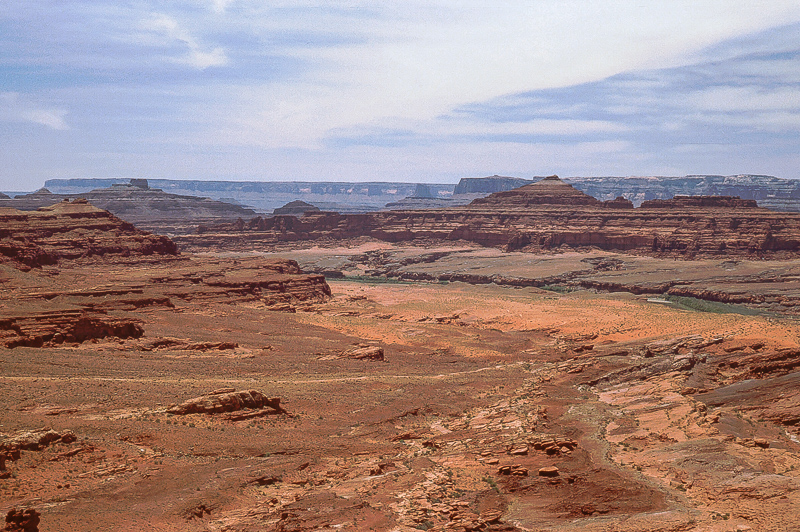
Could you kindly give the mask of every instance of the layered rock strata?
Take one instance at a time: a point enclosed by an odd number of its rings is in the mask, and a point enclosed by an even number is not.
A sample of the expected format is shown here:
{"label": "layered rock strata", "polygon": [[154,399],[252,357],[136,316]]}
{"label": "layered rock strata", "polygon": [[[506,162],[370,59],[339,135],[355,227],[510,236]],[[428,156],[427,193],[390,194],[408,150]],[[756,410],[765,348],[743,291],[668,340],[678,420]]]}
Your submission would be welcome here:
{"label": "layered rock strata", "polygon": [[33,210],[66,200],[86,199],[94,205],[111,213],[141,228],[162,233],[171,233],[192,232],[199,223],[210,223],[235,220],[239,217],[255,216],[255,211],[240,205],[208,198],[167,193],[160,189],[150,188],[146,179],[134,179],[129,183],[117,183],[107,188],[101,188],[78,194],[54,194],[45,188],[34,193],[0,201],[0,207],[8,207],[26,211]]}
{"label": "layered rock strata", "polygon": [[395,211],[348,215],[329,213],[308,214],[302,217],[279,216],[199,228],[199,236],[182,238],[179,242],[192,246],[236,249],[273,243],[368,237],[390,242],[435,240],[444,241],[463,240],[507,250],[543,251],[565,249],[597,249],[655,256],[687,258],[710,256],[776,258],[795,256],[800,249],[800,216],[758,208],[752,201],[724,197],[678,198],[647,203],[636,209],[624,198],[603,202],[582,193],[554,176],[534,183],[476,200],[467,206],[442,209]]}
{"label": "layered rock strata", "polygon": [[800,212],[800,182],[793,179],[783,179],[771,176],[741,174],[728,176],[716,175],[689,175],[681,177],[654,176],[644,177],[572,177],[565,180],[580,190],[599,199],[611,199],[621,195],[631,200],[637,206],[647,200],[672,198],[677,195],[687,195],[736,196],[757,201],[759,206],[779,211]]}
{"label": "layered rock strata", "polygon": [[30,212],[13,209],[0,209],[0,263],[9,263],[23,269],[58,263],[62,260],[71,260],[96,257],[128,259],[147,256],[175,256],[178,252],[176,245],[167,237],[155,235],[142,231],[103,210],[94,207],[85,200],[78,199],[73,201],[68,200]]}
{"label": "layered rock strata", "polygon": [[9,316],[0,316],[0,345],[10,348],[22,346],[37,347],[67,343],[81,343],[88,340],[111,337],[122,338],[140,338],[144,331],[138,320],[130,318],[111,317],[102,312],[73,309],[59,309],[40,313]]}
{"label": "layered rock strata", "polygon": [[167,413],[178,415],[184,415],[198,413],[210,414],[214,413],[231,412],[246,409],[256,409],[269,408],[278,413],[286,412],[280,405],[280,398],[276,397],[270,398],[255,389],[248,391],[234,391],[222,393],[215,393],[191,399],[185,402],[167,409]]}
{"label": "layered rock strata", "polygon": [[[16,287],[9,283],[4,286],[6,295],[0,299],[0,345],[7,348],[28,347],[45,347],[74,344],[105,338],[132,339],[143,337],[146,326],[139,315],[129,315],[131,311],[171,310],[191,302],[206,304],[231,303],[256,303],[271,310],[293,312],[327,300],[332,293],[323,275],[303,273],[294,260],[253,257],[234,260],[173,259],[168,268],[158,263],[137,268],[109,268],[100,261],[86,265],[69,263],[60,272],[57,278],[71,279],[74,271],[85,267],[92,268],[95,278],[103,278],[103,286],[84,289],[62,289],[52,286],[42,289],[33,284],[25,287]],[[143,349],[148,350],[170,347],[199,351],[234,349],[237,345],[224,342],[184,342],[174,339],[151,340]],[[53,273],[54,268],[48,267],[42,275]],[[0,275],[9,266],[0,265]]]}
{"label": "layered rock strata", "polygon": [[[73,345],[105,338],[132,339],[143,337],[145,324],[140,315],[131,315],[130,311],[171,310],[190,301],[213,303],[256,302],[273,310],[291,311],[327,300],[331,292],[322,275],[305,275],[294,260],[255,257],[236,259],[203,259],[179,256],[174,242],[168,238],[144,232],[83,200],[76,200],[29,212],[0,209],[0,284],[3,294],[0,298],[0,347],[10,348]],[[185,348],[197,351],[229,348],[226,342],[189,343]]]}

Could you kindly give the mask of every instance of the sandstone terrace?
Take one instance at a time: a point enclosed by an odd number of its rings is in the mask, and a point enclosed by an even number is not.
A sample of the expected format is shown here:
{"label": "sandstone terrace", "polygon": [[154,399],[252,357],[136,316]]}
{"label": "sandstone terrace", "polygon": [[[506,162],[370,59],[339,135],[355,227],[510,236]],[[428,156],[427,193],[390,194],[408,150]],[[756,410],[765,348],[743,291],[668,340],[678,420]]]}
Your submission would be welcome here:
{"label": "sandstone terrace", "polygon": [[[36,317],[46,312],[87,313],[136,323],[142,334],[52,338],[0,350],[4,468],[0,510],[35,506],[41,513],[40,530],[382,530],[591,531],[792,530],[791,511],[800,505],[797,388],[800,351],[798,323],[782,317],[700,313],[651,303],[646,295],[582,289],[582,281],[613,278],[656,290],[660,276],[699,286],[723,273],[745,294],[758,278],[794,284],[793,262],[715,258],[689,261],[562,248],[539,254],[512,252],[451,240],[448,247],[419,247],[429,239],[392,244],[362,237],[358,247],[312,247],[322,241],[283,243],[280,257],[245,239],[234,252],[205,247],[204,253],[53,254],[58,263],[26,267],[16,260],[0,264],[1,310]],[[284,414],[272,408],[171,414],[182,406],[245,393],[251,397],[279,398]],[[499,281],[560,276],[565,289],[561,292]],[[349,358],[347,353],[375,348],[384,360]],[[373,283],[419,274],[437,282]],[[340,273],[328,281],[308,268]],[[449,273],[478,284],[441,280]],[[35,448],[14,447],[19,441],[37,441]]]}
{"label": "sandstone terrace", "polygon": [[511,191],[501,192],[474,201],[468,206],[437,209],[394,211],[347,215],[332,213],[309,213],[299,218],[292,216],[257,217],[250,220],[199,228],[198,235],[177,237],[176,242],[191,249],[234,249],[255,248],[281,242],[338,241],[366,237],[388,242],[464,241],[511,251],[602,250],[649,256],[691,259],[706,257],[785,259],[795,257],[800,249],[800,214],[778,213],[757,207],[754,201],[726,197],[678,198],[645,202],[636,209],[625,199],[602,202],[580,192],[553,176]]}

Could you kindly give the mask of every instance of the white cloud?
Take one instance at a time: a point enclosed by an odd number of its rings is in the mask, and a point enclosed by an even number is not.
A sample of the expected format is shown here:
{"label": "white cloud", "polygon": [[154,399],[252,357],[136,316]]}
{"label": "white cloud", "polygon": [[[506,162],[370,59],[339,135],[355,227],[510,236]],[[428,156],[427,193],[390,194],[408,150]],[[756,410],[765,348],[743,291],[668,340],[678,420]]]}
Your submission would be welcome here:
{"label": "white cloud", "polygon": [[65,110],[49,109],[33,109],[35,110],[24,111],[21,115],[23,118],[31,122],[47,126],[55,130],[68,130],[69,127],[64,119],[67,113]]}
{"label": "white cloud", "polygon": [[760,131],[796,135],[800,129],[800,112],[782,111],[760,111],[749,113],[699,113],[693,116],[695,124],[717,125],[718,127],[744,129],[751,132]]}
{"label": "white cloud", "polygon": [[248,90],[230,119],[233,128],[239,128],[243,136],[252,134],[264,145],[312,147],[331,130],[393,119],[430,120],[462,104],[492,99],[507,94],[586,83],[635,69],[668,67],[682,64],[707,47],[743,32],[755,32],[771,26],[800,20],[800,6],[796,1],[776,0],[766,5],[749,1],[654,0],[650,1],[546,0],[528,4],[506,0],[487,4],[483,2],[452,3],[410,2],[381,4],[370,18],[347,17],[338,11],[328,16],[310,15],[307,20],[291,18],[294,29],[310,31],[312,23],[333,32],[365,38],[364,44],[323,45],[311,41],[307,47],[290,46],[280,50],[312,65],[300,77]]}
{"label": "white cloud", "polygon": [[70,129],[65,119],[67,112],[66,110],[52,107],[43,107],[33,102],[17,93],[0,93],[0,121],[31,123],[42,125],[54,130],[66,130]]}
{"label": "white cloud", "polygon": [[492,139],[516,137],[530,141],[525,137],[537,137],[582,136],[603,133],[620,133],[627,132],[631,129],[624,124],[600,120],[556,119],[538,119],[516,122],[493,122],[473,121],[465,119],[448,119],[421,122],[404,120],[377,123],[372,127],[357,127],[331,131],[331,138],[336,139],[354,139],[369,144],[371,140],[378,142],[392,137],[393,133],[418,138],[417,143],[438,142],[452,142],[459,138],[478,139]]}
{"label": "white cloud", "polygon": [[204,51],[201,46],[188,30],[179,24],[174,18],[164,14],[156,14],[140,23],[142,28],[162,35],[167,38],[163,45],[168,46],[177,40],[188,48],[188,52],[177,58],[172,58],[173,61],[186,64],[201,70],[214,66],[223,66],[229,63],[224,48],[217,47],[209,51]]}
{"label": "white cloud", "polygon": [[[796,48],[800,11],[798,0],[552,0],[520,1],[370,0],[202,0],[118,2],[66,2],[61,10],[53,10],[50,2],[7,3],[0,7],[0,22],[14,31],[0,33],[5,65],[16,67],[3,90],[20,92],[0,97],[0,120],[18,122],[9,131],[23,130],[32,123],[56,130],[80,124],[59,144],[8,151],[23,166],[36,159],[73,161],[73,170],[54,164],[37,175],[79,172],[105,173],[105,165],[126,174],[125,165],[143,173],[232,178],[276,175],[269,169],[282,167],[281,178],[355,178],[447,175],[515,172],[516,168],[540,172],[643,172],[665,167],[701,170],[665,159],[671,142],[687,142],[711,132],[715,141],[730,141],[730,167],[743,157],[735,147],[753,132],[766,131],[783,142],[784,152],[797,151],[798,74]],[[385,146],[348,146],[347,137],[379,137],[386,131]],[[502,141],[516,136],[551,137],[549,145]],[[186,65],[180,75],[164,63]],[[575,144],[575,136],[598,143]],[[619,143],[625,138],[643,153]],[[662,144],[652,148],[654,134]]]}

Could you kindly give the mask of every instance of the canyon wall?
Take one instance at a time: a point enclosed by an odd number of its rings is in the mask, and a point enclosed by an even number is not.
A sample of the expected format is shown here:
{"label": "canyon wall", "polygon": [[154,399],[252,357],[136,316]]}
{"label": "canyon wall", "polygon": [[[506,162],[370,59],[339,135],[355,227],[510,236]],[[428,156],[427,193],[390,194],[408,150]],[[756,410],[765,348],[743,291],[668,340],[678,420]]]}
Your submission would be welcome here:
{"label": "canyon wall", "polygon": [[349,215],[333,213],[314,213],[302,217],[278,216],[200,228],[198,235],[179,239],[182,244],[201,247],[240,248],[280,242],[368,237],[390,242],[434,240],[462,240],[509,250],[544,250],[592,248],[658,256],[689,258],[709,256],[777,258],[796,256],[800,247],[800,215],[774,212],[757,207],[754,202],[733,198],[679,198],[649,203],[635,209],[625,198],[603,202],[582,193],[554,176],[511,191],[500,192],[474,201],[469,206],[440,209],[394,211]]}
{"label": "canyon wall", "polygon": [[[269,212],[291,201],[302,200],[313,204],[324,210],[334,210],[338,212],[365,212],[378,210],[388,203],[397,203],[415,195],[417,183],[378,182],[365,183],[347,182],[246,182],[152,179],[150,185],[173,194],[200,196],[252,206],[260,212]],[[691,195],[736,196],[757,201],[760,206],[780,211],[800,212],[800,181],[764,175],[741,174],[736,175],[639,176],[633,177],[606,176],[572,177],[563,179],[579,190],[602,201],[609,200],[622,196],[638,206],[644,201],[654,199],[669,199],[677,195]],[[538,180],[496,175],[484,177],[463,178],[456,184],[427,184],[433,198],[440,201],[469,198],[464,204],[476,197],[520,187]],[[52,179],[46,181],[45,187],[58,194],[83,194],[95,189],[125,183],[126,179]],[[429,201],[417,203],[420,208],[451,206]]]}
{"label": "canyon wall", "polygon": [[96,189],[82,193],[56,194],[45,188],[27,195],[19,195],[12,199],[0,199],[0,208],[5,207],[28,211],[55,204],[64,200],[86,199],[93,205],[101,209],[107,210],[116,216],[143,229],[163,234],[186,233],[195,231],[198,224],[229,221],[233,221],[240,217],[251,217],[257,215],[254,210],[227,202],[202,197],[172,194],[156,188],[150,188],[146,179],[134,179],[127,183],[118,183],[106,188]]}
{"label": "canyon wall", "polygon": [[62,260],[71,260],[94,257],[137,257],[158,255],[173,256],[178,254],[176,245],[168,238],[143,231],[103,210],[94,207],[85,200],[78,199],[71,202],[69,200],[33,211],[0,208],[0,263],[9,263],[23,269],[57,263]]}

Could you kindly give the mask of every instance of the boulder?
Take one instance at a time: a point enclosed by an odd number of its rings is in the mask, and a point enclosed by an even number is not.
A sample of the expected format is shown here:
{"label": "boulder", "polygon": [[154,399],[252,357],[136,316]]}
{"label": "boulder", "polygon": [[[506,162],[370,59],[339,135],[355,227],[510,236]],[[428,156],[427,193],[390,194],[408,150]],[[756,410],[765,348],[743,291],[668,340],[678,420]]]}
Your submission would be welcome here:
{"label": "boulder", "polygon": [[558,467],[554,466],[546,466],[539,469],[538,472],[539,476],[548,477],[555,477],[559,476],[559,471]]}
{"label": "boulder", "polygon": [[201,413],[209,414],[238,411],[247,408],[252,409],[271,408],[281,413],[286,412],[280,405],[280,398],[269,398],[257,390],[250,390],[209,395],[194,398],[178,405],[174,405],[167,409],[167,413],[178,415]]}
{"label": "boulder", "polygon": [[343,358],[347,358],[359,360],[363,360],[384,361],[384,352],[383,348],[376,346],[367,346],[365,347],[360,347],[346,351],[342,355]]}
{"label": "boulder", "polygon": [[20,450],[32,450],[37,451],[54,443],[73,443],[77,438],[71,431],[67,430],[60,433],[50,429],[39,429],[39,430],[20,432],[13,436],[0,441],[0,452],[7,453],[13,453]]}
{"label": "boulder", "polygon": [[6,514],[4,532],[38,532],[38,526],[40,522],[40,516],[39,512],[33,509],[28,509],[22,510],[12,509]]}

